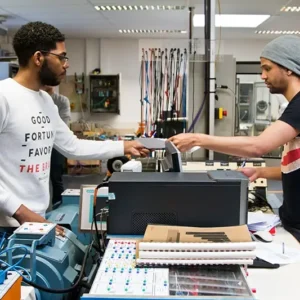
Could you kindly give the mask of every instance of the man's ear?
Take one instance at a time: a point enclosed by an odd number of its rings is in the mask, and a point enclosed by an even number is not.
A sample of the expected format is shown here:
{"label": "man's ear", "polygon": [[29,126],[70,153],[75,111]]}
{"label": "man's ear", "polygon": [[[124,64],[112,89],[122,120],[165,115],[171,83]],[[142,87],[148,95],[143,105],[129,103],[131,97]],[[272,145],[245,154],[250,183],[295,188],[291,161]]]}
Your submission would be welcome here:
{"label": "man's ear", "polygon": [[289,70],[287,70],[287,75],[290,76],[294,73],[293,72]]}
{"label": "man's ear", "polygon": [[39,51],[38,51],[34,53],[33,57],[33,61],[36,66],[41,67],[43,65],[45,58],[43,54]]}

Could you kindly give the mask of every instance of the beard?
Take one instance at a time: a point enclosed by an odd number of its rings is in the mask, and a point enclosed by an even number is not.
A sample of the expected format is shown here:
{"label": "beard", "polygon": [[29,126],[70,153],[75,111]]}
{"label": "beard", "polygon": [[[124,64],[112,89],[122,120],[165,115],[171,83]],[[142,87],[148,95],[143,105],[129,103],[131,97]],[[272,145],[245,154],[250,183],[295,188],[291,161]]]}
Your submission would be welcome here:
{"label": "beard", "polygon": [[39,74],[40,76],[40,81],[42,85],[55,86],[59,85],[60,83],[60,81],[58,77],[49,67],[47,60],[45,60],[42,66]]}
{"label": "beard", "polygon": [[270,88],[269,86],[269,92],[272,94],[283,94],[284,90],[281,88],[271,86]]}

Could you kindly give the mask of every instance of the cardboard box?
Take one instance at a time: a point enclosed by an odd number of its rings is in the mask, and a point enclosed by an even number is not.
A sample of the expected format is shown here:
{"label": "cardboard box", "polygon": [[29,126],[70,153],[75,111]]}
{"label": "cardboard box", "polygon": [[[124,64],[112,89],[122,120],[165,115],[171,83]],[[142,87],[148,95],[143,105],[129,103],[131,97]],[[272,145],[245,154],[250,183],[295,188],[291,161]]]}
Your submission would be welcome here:
{"label": "cardboard box", "polygon": [[185,242],[201,243],[212,242],[252,242],[250,234],[246,225],[227,227],[206,228],[190,227],[176,226],[154,225],[148,225],[142,242],[174,242],[172,243]]}
{"label": "cardboard box", "polygon": [[143,240],[137,243],[136,252],[136,264],[143,267],[157,265],[161,266],[174,265],[188,266],[195,265],[248,265],[253,264],[253,260],[256,256],[255,249],[257,244],[252,241],[246,225],[230,227],[203,228],[155,225],[148,225],[145,235]]}

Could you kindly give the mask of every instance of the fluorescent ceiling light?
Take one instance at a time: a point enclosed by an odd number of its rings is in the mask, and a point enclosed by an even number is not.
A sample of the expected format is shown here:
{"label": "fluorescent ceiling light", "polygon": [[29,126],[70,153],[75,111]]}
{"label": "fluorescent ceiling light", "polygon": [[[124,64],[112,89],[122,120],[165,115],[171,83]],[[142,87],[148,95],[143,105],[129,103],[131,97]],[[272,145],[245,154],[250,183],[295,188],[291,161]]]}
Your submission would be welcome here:
{"label": "fluorescent ceiling light", "polygon": [[130,34],[143,33],[152,34],[161,33],[165,34],[166,33],[179,33],[183,34],[187,33],[187,31],[181,30],[168,30],[146,29],[119,29],[119,33],[123,34],[130,33]]}
{"label": "fluorescent ceiling light", "polygon": [[291,35],[296,34],[300,34],[300,31],[294,30],[296,31],[276,30],[258,30],[260,31],[255,31],[256,34],[273,34],[277,35],[282,34],[287,34]]}
{"label": "fluorescent ceiling light", "polygon": [[101,10],[106,11],[104,10],[114,11],[118,9],[119,10],[133,10],[133,8],[136,10],[151,10],[149,9],[156,10],[183,10],[187,7],[185,6],[171,6],[159,5],[155,6],[151,5],[110,5],[112,6],[107,5],[105,6],[95,6],[96,11],[97,10]]}
{"label": "fluorescent ceiling light", "polygon": [[298,6],[289,6],[285,7],[285,6],[281,8],[281,11],[284,12],[300,12],[300,6],[296,7]]}
{"label": "fluorescent ceiling light", "polygon": [[[261,24],[265,21],[271,16],[269,15],[250,15],[224,14],[218,15],[218,13],[215,17],[215,25],[216,27],[245,28],[255,28]],[[205,16],[201,14],[195,14],[193,20],[194,27],[204,27],[205,23]]]}

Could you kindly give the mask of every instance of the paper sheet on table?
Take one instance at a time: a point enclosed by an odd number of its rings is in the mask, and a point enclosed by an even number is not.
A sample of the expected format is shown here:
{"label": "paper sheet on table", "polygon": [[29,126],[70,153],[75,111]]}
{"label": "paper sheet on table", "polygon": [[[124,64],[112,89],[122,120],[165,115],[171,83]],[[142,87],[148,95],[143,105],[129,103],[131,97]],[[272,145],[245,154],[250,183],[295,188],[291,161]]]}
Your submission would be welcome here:
{"label": "paper sheet on table", "polygon": [[293,263],[300,262],[300,251],[299,249],[293,248],[287,246],[282,243],[269,243],[257,242],[256,245],[256,256],[260,258],[273,264],[289,264]]}
{"label": "paper sheet on table", "polygon": [[267,214],[260,211],[256,212],[249,212],[248,215],[248,227],[250,231],[257,231],[264,230],[268,231],[279,224],[280,224],[280,219],[277,215],[273,214]]}

